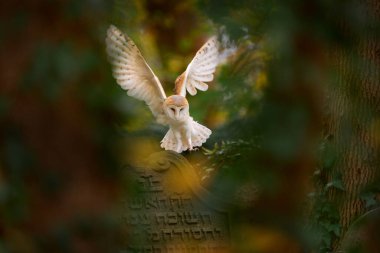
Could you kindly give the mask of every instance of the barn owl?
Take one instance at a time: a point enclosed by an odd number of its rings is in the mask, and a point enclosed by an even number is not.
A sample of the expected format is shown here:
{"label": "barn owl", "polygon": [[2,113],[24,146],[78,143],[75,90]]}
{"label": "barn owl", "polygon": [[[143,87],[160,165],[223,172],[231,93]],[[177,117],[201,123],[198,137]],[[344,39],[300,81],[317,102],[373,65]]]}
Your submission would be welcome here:
{"label": "barn owl", "polygon": [[159,124],[169,126],[169,130],[161,141],[161,147],[167,150],[171,150],[180,153],[186,150],[192,150],[196,147],[200,147],[211,135],[211,130],[193,120],[189,113],[189,103],[185,96],[187,91],[191,96],[196,94],[198,90],[205,91],[209,88],[205,82],[213,81],[213,74],[217,66],[219,53],[218,48],[219,44],[215,36],[208,40],[198,51],[186,69],[175,81],[174,95],[167,97],[163,88],[159,80],[147,63],[133,41],[127,35],[122,33],[119,29],[112,25],[107,30],[106,44],[108,56],[113,68],[113,75],[122,89],[127,90],[128,95],[137,99],[145,101]]}

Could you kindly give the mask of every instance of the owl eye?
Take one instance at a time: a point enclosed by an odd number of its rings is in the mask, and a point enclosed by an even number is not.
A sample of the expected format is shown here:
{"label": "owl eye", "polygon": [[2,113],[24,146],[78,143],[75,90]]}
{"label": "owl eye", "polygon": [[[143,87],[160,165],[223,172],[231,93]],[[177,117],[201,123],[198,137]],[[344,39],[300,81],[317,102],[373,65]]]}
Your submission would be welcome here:
{"label": "owl eye", "polygon": [[174,108],[170,108],[173,113],[175,113],[175,109]]}
{"label": "owl eye", "polygon": [[180,108],[180,112],[182,112],[184,108]]}

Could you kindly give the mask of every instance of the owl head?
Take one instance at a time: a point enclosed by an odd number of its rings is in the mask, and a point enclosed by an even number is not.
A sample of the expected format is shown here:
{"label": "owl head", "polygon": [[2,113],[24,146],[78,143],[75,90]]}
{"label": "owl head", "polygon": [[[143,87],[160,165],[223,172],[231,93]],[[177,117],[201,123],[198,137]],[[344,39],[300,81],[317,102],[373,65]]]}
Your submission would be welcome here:
{"label": "owl head", "polygon": [[165,99],[163,108],[165,112],[168,117],[174,120],[181,121],[185,121],[189,116],[189,104],[186,98],[180,95],[173,95]]}

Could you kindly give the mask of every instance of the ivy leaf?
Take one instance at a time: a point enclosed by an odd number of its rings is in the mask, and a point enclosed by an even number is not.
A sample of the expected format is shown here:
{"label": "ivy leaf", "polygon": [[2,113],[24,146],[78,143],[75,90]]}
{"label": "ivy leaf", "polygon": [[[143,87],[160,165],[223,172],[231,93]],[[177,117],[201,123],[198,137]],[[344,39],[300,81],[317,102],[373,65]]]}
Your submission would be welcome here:
{"label": "ivy leaf", "polygon": [[376,194],[375,194],[371,192],[366,192],[368,193],[363,193],[361,196],[361,201],[362,199],[365,203],[366,208],[370,208],[376,205],[377,203],[376,198]]}
{"label": "ivy leaf", "polygon": [[326,184],[325,188],[326,190],[331,188],[333,187],[340,190],[344,191],[345,189],[343,185],[343,183],[339,178],[338,180],[334,180],[329,182],[329,183]]}
{"label": "ivy leaf", "polygon": [[331,243],[331,237],[328,235],[324,234],[322,237],[322,242],[323,240],[324,245],[330,245]]}
{"label": "ivy leaf", "polygon": [[329,232],[333,232],[336,236],[340,236],[340,225],[337,223],[333,223],[335,224],[329,224],[327,228],[327,229]]}
{"label": "ivy leaf", "polygon": [[339,227],[338,225],[334,227],[332,231],[333,231],[333,232],[338,238],[340,235],[340,225]]}
{"label": "ivy leaf", "polygon": [[336,156],[335,152],[331,146],[331,145],[326,144],[323,154],[323,169],[328,169],[332,168],[336,160]]}

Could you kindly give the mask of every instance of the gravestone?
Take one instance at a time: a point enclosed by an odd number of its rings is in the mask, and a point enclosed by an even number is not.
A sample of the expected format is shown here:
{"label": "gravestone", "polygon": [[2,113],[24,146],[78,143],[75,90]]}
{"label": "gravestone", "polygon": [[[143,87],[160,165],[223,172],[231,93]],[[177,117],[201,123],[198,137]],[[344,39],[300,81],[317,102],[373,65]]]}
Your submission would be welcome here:
{"label": "gravestone", "polygon": [[229,251],[230,234],[228,214],[224,209],[226,204],[209,192],[202,186],[194,169],[183,156],[174,152],[164,152],[153,153],[144,163],[126,167],[129,187],[128,193],[123,201],[122,217],[123,243],[121,253],[131,252],[146,253],[207,253],[216,252],[221,253]]}

